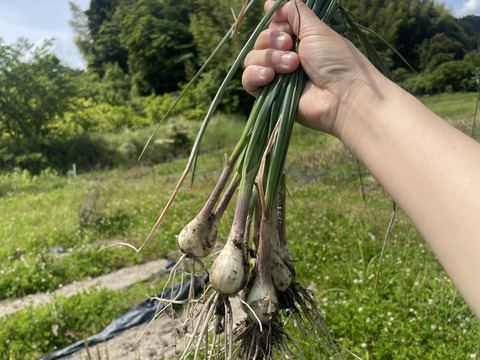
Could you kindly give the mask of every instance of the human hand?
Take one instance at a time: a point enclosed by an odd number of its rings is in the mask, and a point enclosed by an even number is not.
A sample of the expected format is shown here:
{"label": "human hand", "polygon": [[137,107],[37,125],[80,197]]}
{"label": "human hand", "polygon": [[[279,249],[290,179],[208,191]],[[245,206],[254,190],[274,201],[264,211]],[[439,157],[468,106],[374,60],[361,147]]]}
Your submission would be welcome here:
{"label": "human hand", "polygon": [[[249,93],[256,95],[261,87],[272,81],[277,73],[288,73],[293,71],[301,64],[309,78],[299,101],[297,118],[300,123],[308,127],[340,136],[344,121],[348,116],[358,94],[366,86],[376,85],[374,80],[379,74],[373,66],[349,41],[338,34],[321,21],[317,17],[303,2],[293,0],[280,6],[273,16],[270,27],[259,36],[254,48],[247,56],[242,80],[245,88]],[[292,51],[292,35],[296,35],[300,41],[297,54]],[[268,0],[265,4],[266,12],[270,9],[274,1]]]}

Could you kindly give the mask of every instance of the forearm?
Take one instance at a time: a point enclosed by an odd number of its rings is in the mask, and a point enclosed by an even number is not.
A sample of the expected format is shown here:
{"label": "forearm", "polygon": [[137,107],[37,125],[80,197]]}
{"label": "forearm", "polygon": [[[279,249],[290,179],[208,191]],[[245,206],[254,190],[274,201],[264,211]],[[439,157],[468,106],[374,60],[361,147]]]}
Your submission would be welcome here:
{"label": "forearm", "polygon": [[480,145],[432,113],[417,100],[389,81],[379,80],[376,84],[379,88],[358,93],[348,114],[348,126],[341,128],[339,136],[346,145],[370,170],[399,205],[426,240],[457,287],[478,317],[480,316]]}

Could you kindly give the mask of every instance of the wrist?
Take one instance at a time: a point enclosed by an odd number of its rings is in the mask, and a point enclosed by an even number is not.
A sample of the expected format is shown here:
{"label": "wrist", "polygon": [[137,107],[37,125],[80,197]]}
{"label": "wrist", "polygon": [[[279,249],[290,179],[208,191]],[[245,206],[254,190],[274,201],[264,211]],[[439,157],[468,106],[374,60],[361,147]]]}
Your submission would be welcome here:
{"label": "wrist", "polygon": [[392,91],[391,86],[397,86],[372,66],[368,69],[361,69],[358,74],[345,90],[342,94],[333,131],[333,135],[340,139],[348,148],[353,149],[359,138],[365,137],[369,132],[373,130],[374,124],[381,113],[385,98],[385,95]]}

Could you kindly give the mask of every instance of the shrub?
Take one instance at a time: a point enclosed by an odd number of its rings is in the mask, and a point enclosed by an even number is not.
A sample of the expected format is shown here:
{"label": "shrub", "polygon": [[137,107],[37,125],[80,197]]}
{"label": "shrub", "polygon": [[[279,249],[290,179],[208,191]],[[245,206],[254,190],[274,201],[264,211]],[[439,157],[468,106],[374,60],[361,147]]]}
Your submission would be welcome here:
{"label": "shrub", "polygon": [[433,93],[450,92],[461,91],[472,91],[476,90],[476,86],[475,82],[471,80],[475,68],[472,63],[465,60],[459,61],[450,61],[441,64],[427,76],[427,86],[426,93]]}
{"label": "shrub", "polygon": [[[108,132],[85,133],[75,136],[63,138],[40,138],[12,139],[6,138],[0,139],[0,168],[8,171],[17,168],[26,170],[33,175],[38,175],[47,168],[51,168],[63,174],[67,174],[75,163],[78,170],[83,172],[101,168],[110,168],[132,166],[138,164],[137,160],[152,130],[151,128],[145,128],[136,131]],[[164,162],[181,154],[188,149],[191,139],[188,123],[175,120],[163,127],[161,132],[150,146],[143,160],[143,164],[152,164]]]}
{"label": "shrub", "polygon": [[[419,74],[414,74],[410,76],[406,76],[406,72],[401,70],[396,70],[395,75],[401,75],[395,78],[401,86],[409,92],[415,95],[433,94],[445,92],[469,92],[478,90],[475,81],[470,78],[475,75],[475,68],[480,67],[480,55],[474,52],[470,52],[464,56],[463,60],[454,60],[442,62],[431,71],[425,71]],[[438,61],[443,55],[439,54]]]}

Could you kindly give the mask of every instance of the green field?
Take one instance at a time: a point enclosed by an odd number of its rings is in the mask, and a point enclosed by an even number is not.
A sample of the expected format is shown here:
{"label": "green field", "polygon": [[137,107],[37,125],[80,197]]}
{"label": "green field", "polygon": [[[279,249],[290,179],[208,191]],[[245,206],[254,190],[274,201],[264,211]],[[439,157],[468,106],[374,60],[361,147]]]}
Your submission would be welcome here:
{"label": "green field", "polygon": [[[383,262],[378,289],[374,291],[377,267],[383,241],[392,212],[392,202],[378,183],[361,167],[365,199],[364,204],[357,164],[351,154],[334,138],[296,126],[286,166],[289,197],[287,201],[287,234],[296,263],[297,279],[302,285],[315,289],[315,296],[333,336],[362,359],[461,359],[480,358],[480,325],[419,235],[402,213],[398,211]],[[240,120],[218,116],[213,121],[204,141],[193,188],[190,192],[185,185],[161,226],[143,250],[137,253],[126,247],[112,247],[99,252],[101,247],[120,241],[139,247],[168,199],[186,163],[185,158],[150,167],[140,165],[129,169],[61,176],[48,171],[34,178],[27,173],[18,172],[0,175],[0,299],[16,298],[42,291],[51,291],[69,282],[96,276],[127,266],[166,256],[176,250],[175,235],[196,215],[212,189],[223,164],[223,153],[230,152],[244,123]],[[62,347],[73,341],[66,333],[73,330],[81,338],[90,336],[143,297],[145,292],[152,294],[152,284],[142,283],[123,292],[101,291],[80,294],[37,309],[29,308],[0,319],[0,359],[30,359]],[[431,109],[465,132],[471,132],[477,94],[447,94],[421,98]],[[220,224],[219,239],[227,237],[232,211],[227,211],[227,219]],[[63,246],[67,251],[61,256],[50,250],[55,246]],[[59,324],[58,335],[51,334],[52,324]]]}

